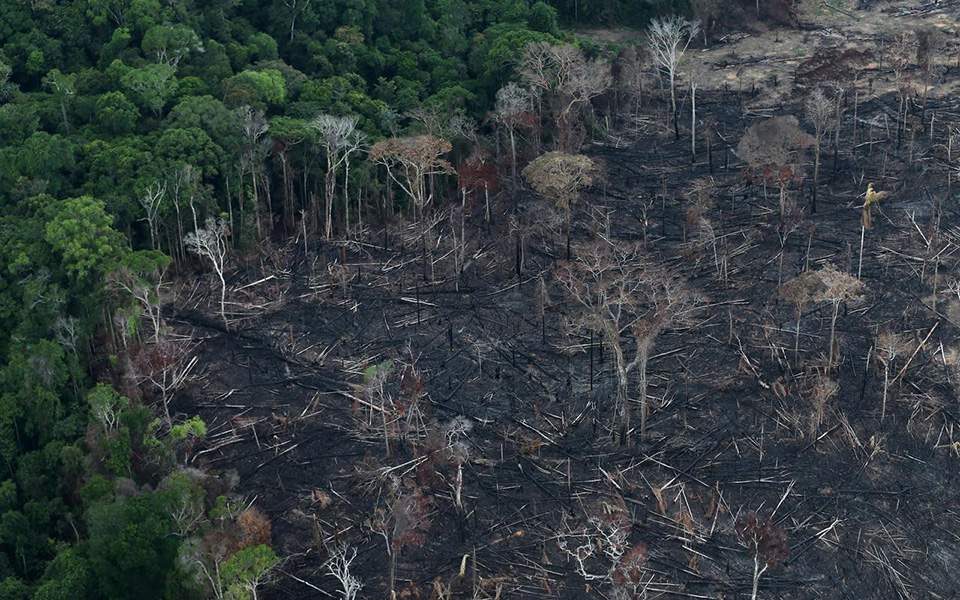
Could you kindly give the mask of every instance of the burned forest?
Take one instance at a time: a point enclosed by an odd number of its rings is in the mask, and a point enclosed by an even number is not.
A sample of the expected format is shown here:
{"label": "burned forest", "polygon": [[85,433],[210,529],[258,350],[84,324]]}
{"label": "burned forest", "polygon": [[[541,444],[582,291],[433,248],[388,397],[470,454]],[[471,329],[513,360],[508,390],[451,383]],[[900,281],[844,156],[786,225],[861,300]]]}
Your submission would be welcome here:
{"label": "burned forest", "polygon": [[[98,67],[125,87],[82,105],[93,75],[56,70],[42,77],[50,137],[84,136],[86,112],[110,109],[114,124],[133,98],[149,123],[165,123],[153,139],[159,174],[147,169],[126,203],[98,200],[97,184],[43,183],[24,166],[9,178],[9,216],[35,214],[42,251],[6,233],[1,288],[51,315],[50,342],[24,324],[4,336],[3,400],[0,422],[21,445],[45,425],[31,411],[67,411],[50,386],[81,399],[74,438],[7,451],[12,476],[0,485],[3,598],[321,598],[397,600],[955,598],[960,587],[960,217],[956,203],[960,173],[960,3],[917,0],[693,2],[662,2],[640,17],[615,2],[574,10],[574,2],[524,3],[526,28],[504,33],[508,17],[464,41],[464,85],[403,105],[401,84],[391,81],[396,110],[381,100],[386,78],[360,102],[361,75],[317,83],[297,58],[319,18],[309,3],[283,2],[287,16],[269,42],[258,37],[260,60],[202,94],[201,46],[214,47],[180,24],[142,37],[151,65]],[[6,103],[0,110],[14,116],[36,94],[8,48]],[[101,17],[136,37],[143,9],[102,2]],[[23,140],[24,154],[62,171],[56,144],[35,133]],[[378,45],[360,25],[342,25],[327,40],[342,49]],[[51,271],[17,266],[54,255],[67,297],[51,300]],[[35,495],[53,484],[59,505],[42,521]],[[57,551],[36,541],[38,521],[62,533]],[[109,151],[96,139],[77,147],[77,162]],[[91,177],[110,178],[107,163],[91,159]],[[179,101],[164,92],[165,76],[179,81]],[[0,136],[14,136],[12,118],[0,114]],[[59,464],[54,482],[34,454]],[[113,34],[113,55],[130,62]],[[435,28],[455,28],[437,12]]]}

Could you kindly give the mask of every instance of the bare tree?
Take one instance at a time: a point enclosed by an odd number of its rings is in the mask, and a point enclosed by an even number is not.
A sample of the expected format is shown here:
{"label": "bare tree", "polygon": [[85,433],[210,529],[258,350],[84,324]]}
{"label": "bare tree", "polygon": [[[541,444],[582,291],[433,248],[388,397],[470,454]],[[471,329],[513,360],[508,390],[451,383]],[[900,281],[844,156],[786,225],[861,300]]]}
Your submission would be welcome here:
{"label": "bare tree", "polygon": [[[365,137],[357,128],[357,117],[342,117],[325,114],[316,117],[310,124],[319,136],[319,142],[323,149],[327,160],[327,167],[325,177],[325,205],[324,236],[329,239],[332,235],[332,213],[335,196],[337,171],[341,166],[346,165],[346,173],[349,178],[349,158],[354,152],[358,151],[364,141]],[[345,195],[348,190],[348,179],[345,179]]]}
{"label": "bare tree", "polygon": [[166,195],[166,186],[164,182],[157,181],[147,187],[138,199],[141,206],[144,210],[145,217],[142,219],[147,221],[151,244],[151,248],[155,250],[158,249],[157,240],[159,236],[159,214],[162,202]]}
{"label": "bare tree", "polygon": [[355,600],[359,591],[363,586],[361,581],[351,573],[351,566],[357,555],[357,550],[344,544],[340,544],[330,551],[330,556],[324,564],[329,576],[333,577],[340,583],[340,600]]}
{"label": "bare tree", "polygon": [[858,299],[865,287],[863,282],[850,275],[840,271],[832,263],[827,263],[816,273],[823,287],[814,299],[823,302],[829,302],[832,306],[830,341],[828,356],[828,367],[833,367],[835,355],[834,351],[836,324],[839,313],[839,308],[842,303],[853,300]]}
{"label": "bare tree", "polygon": [[814,139],[800,128],[796,117],[790,115],[761,120],[751,126],[740,140],[737,149],[737,155],[749,165],[755,176],[761,179],[765,186],[768,181],[776,182],[780,191],[779,202],[781,220],[787,216],[786,189],[790,182],[799,171],[798,166],[802,151],[813,144]]}
{"label": "bare tree", "polygon": [[676,15],[668,17],[657,18],[652,21],[647,31],[647,45],[654,60],[658,66],[667,72],[669,80],[673,121],[676,139],[679,139],[679,130],[675,84],[680,63],[687,49],[699,31],[700,25],[698,21],[689,21]]}
{"label": "bare tree", "polygon": [[[626,441],[631,422],[629,404],[630,374],[637,370],[639,381],[637,397],[640,403],[640,435],[645,433],[647,414],[647,363],[656,339],[662,331],[683,321],[695,306],[698,300],[679,279],[648,260],[643,254],[642,245],[601,241],[578,248],[576,261],[561,266],[557,273],[558,281],[580,310],[566,318],[568,329],[576,335],[599,331],[612,353],[617,381],[616,405],[614,413],[614,431],[619,424],[620,443]],[[628,359],[623,338],[629,338],[633,345],[633,357]]]}
{"label": "bare tree", "polygon": [[691,67],[688,71],[688,75],[691,92],[691,153],[692,161],[696,162],[696,141],[697,123],[696,100],[696,94],[706,75],[706,67],[700,63]]}
{"label": "bare tree", "polygon": [[263,162],[268,150],[265,137],[269,127],[262,111],[253,108],[249,106],[243,106],[238,109],[244,141],[240,170],[241,187],[244,172],[250,174],[251,190],[256,218],[257,233],[262,239],[262,234],[258,190]]}
{"label": "bare tree", "polygon": [[780,290],[780,295],[795,306],[797,319],[795,333],[794,356],[796,362],[798,359],[801,322],[804,307],[821,293],[823,285],[821,281],[813,271],[806,271],[785,283]]}
{"label": "bare tree", "polygon": [[568,255],[569,259],[570,228],[572,215],[572,206],[579,198],[581,191],[592,184],[599,170],[597,164],[591,159],[582,155],[573,155],[560,152],[549,152],[539,157],[526,166],[522,173],[527,182],[537,193],[553,202],[564,215],[567,238]]}
{"label": "bare tree", "polygon": [[580,49],[570,45],[553,45],[543,42],[529,44],[524,52],[519,71],[520,76],[528,85],[553,104],[553,111],[558,133],[558,150],[573,151],[580,145],[580,137],[575,134],[575,128],[578,124],[577,118],[583,109],[590,106],[590,100],[602,94],[610,87],[612,79],[609,64],[600,60],[587,60]]}
{"label": "bare tree", "polygon": [[760,519],[756,513],[751,512],[740,519],[736,524],[735,528],[741,543],[745,545],[752,556],[754,564],[752,586],[751,600],[756,600],[757,596],[760,577],[769,569],[775,567],[786,559],[789,553],[786,532],[775,524],[772,518]]}
{"label": "bare tree", "polygon": [[418,211],[418,217],[422,218],[424,209],[432,199],[427,190],[426,180],[428,176],[453,173],[454,169],[450,163],[442,157],[453,149],[449,141],[431,135],[421,135],[412,137],[390,138],[377,143],[370,149],[370,158],[376,163],[384,166],[390,179],[400,187],[409,197]]}
{"label": "bare tree", "polygon": [[172,426],[173,420],[168,406],[176,393],[194,378],[193,372],[198,362],[198,357],[193,354],[194,344],[192,339],[178,340],[165,339],[141,349],[136,358],[136,368],[139,384],[148,384],[159,394],[168,426]]}
{"label": "bare tree", "polygon": [[810,121],[814,128],[814,168],[811,213],[816,213],[816,206],[823,139],[833,124],[833,103],[818,87],[807,99],[804,106],[806,118]]}
{"label": "bare tree", "polygon": [[879,334],[876,339],[877,357],[883,367],[884,376],[883,383],[883,389],[881,411],[881,424],[885,418],[885,416],[890,378],[890,373],[898,356],[908,351],[909,344],[907,339],[903,336],[890,331],[884,331]]}
{"label": "bare tree", "polygon": [[230,326],[225,314],[225,296],[226,292],[225,273],[226,259],[228,247],[227,241],[228,233],[228,226],[222,218],[216,217],[208,217],[204,227],[188,234],[184,237],[184,242],[189,250],[210,262],[220,282],[220,314],[226,328]]}
{"label": "bare tree", "polygon": [[146,260],[131,260],[129,264],[123,265],[111,274],[108,279],[111,286],[126,293],[140,305],[143,315],[150,321],[154,343],[159,343],[164,328],[161,308],[162,292],[164,285],[164,277],[170,259],[158,252],[146,253],[155,255]]}
{"label": "bare tree", "polygon": [[497,92],[494,113],[495,120],[505,127],[509,138],[511,155],[511,170],[512,184],[516,186],[517,167],[516,129],[530,113],[531,107],[531,96],[529,91],[511,81]]}
{"label": "bare tree", "polygon": [[638,118],[643,99],[644,83],[646,76],[646,55],[642,46],[629,46],[620,53],[617,63],[618,68],[616,74],[617,83],[622,92],[632,99],[634,107],[634,118]]}

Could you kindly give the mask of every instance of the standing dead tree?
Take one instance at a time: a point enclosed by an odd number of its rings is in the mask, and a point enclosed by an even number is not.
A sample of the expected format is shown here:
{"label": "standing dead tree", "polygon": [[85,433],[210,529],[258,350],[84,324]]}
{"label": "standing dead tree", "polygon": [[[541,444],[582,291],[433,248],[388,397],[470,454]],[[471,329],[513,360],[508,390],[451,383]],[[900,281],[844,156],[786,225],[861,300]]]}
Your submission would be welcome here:
{"label": "standing dead tree", "polygon": [[578,135],[579,117],[582,111],[589,107],[592,99],[606,92],[612,81],[610,66],[601,60],[587,60],[581,49],[568,45],[554,45],[544,42],[538,42],[526,46],[519,70],[520,77],[543,98],[552,103],[552,110],[557,129],[557,149],[567,151],[574,151],[580,146],[582,135]]}
{"label": "standing dead tree", "polygon": [[335,578],[341,586],[339,592],[342,600],[355,600],[363,584],[351,571],[351,566],[357,555],[357,550],[342,543],[331,550],[328,560],[324,563],[328,576]]}
{"label": "standing dead tree", "polygon": [[818,88],[808,98],[804,106],[806,118],[810,121],[814,128],[814,168],[811,203],[811,213],[816,213],[816,207],[821,159],[823,140],[830,128],[834,124],[833,113],[833,102]]}
{"label": "standing dead tree", "polygon": [[890,331],[883,331],[876,338],[877,358],[882,365],[884,374],[881,413],[881,424],[885,418],[886,409],[890,379],[890,373],[898,356],[909,351],[909,344],[907,339],[903,336]]}
{"label": "standing dead tree", "polygon": [[539,157],[526,166],[522,173],[527,182],[537,193],[553,202],[564,215],[567,243],[567,258],[570,258],[570,233],[572,217],[572,206],[579,198],[581,191],[592,184],[599,170],[598,165],[591,159],[582,155],[573,155],[560,152],[549,152]]}
{"label": "standing dead tree", "polygon": [[681,60],[690,44],[698,33],[700,25],[698,21],[689,21],[677,16],[653,19],[647,31],[647,45],[656,64],[667,73],[669,81],[672,115],[676,139],[679,139],[679,128],[676,95],[676,78]]}
{"label": "standing dead tree", "polygon": [[528,121],[531,114],[532,99],[529,91],[514,82],[510,82],[497,92],[494,113],[495,120],[505,128],[510,145],[511,167],[511,182],[515,187],[517,175],[517,154],[516,131],[524,122]]}
{"label": "standing dead tree", "polygon": [[216,217],[208,217],[204,227],[187,234],[184,239],[184,243],[190,251],[210,262],[220,282],[220,314],[225,326],[230,327],[225,312],[225,298],[226,290],[225,273],[226,259],[228,247],[228,226],[222,218]]}
{"label": "standing dead tree", "polygon": [[612,69],[613,81],[618,98],[617,106],[620,106],[620,96],[625,96],[632,102],[634,117],[638,119],[644,91],[644,82],[646,75],[645,52],[643,47],[631,45],[621,50],[617,57]]}
{"label": "standing dead tree", "polygon": [[835,341],[836,323],[838,318],[840,305],[845,302],[857,299],[861,296],[865,286],[863,282],[848,274],[838,270],[833,264],[827,263],[816,273],[822,285],[821,289],[814,299],[821,302],[829,302],[832,306],[830,338],[828,354],[828,368],[833,367],[835,356]]}
{"label": "standing dead tree", "polygon": [[563,519],[564,528],[556,535],[559,549],[572,560],[574,570],[587,582],[602,582],[610,585],[612,597],[618,600],[633,598],[646,579],[648,552],[646,544],[640,543],[631,546],[629,539],[633,521],[622,497],[614,492],[611,499],[593,502],[583,507],[583,518],[575,522],[571,516],[565,513]]}
{"label": "standing dead tree", "polygon": [[149,185],[138,198],[140,204],[144,211],[144,220],[147,221],[151,245],[151,249],[158,250],[158,244],[160,220],[160,210],[164,199],[166,195],[166,186],[164,182],[158,181],[153,184]]}
{"label": "standing dead tree", "polygon": [[370,150],[371,161],[384,166],[390,179],[401,188],[410,199],[417,210],[417,217],[422,219],[425,208],[432,200],[427,188],[427,178],[431,176],[454,173],[453,166],[442,157],[452,150],[452,145],[447,140],[431,135],[421,135],[412,137],[390,138],[377,143]]}
{"label": "standing dead tree", "polygon": [[[323,149],[327,162],[327,167],[324,180],[325,202],[324,235],[328,240],[332,235],[333,225],[333,207],[335,199],[337,171],[348,162],[351,155],[359,150],[364,141],[365,137],[357,128],[357,117],[343,117],[326,114],[321,114],[312,121],[310,126],[317,133],[319,144]],[[345,179],[345,190],[348,190],[349,181]],[[345,197],[345,204],[350,199]],[[349,169],[346,176],[349,177]]]}
{"label": "standing dead tree", "polygon": [[263,112],[248,106],[238,108],[238,113],[244,140],[244,146],[241,155],[241,167],[240,171],[241,187],[244,172],[249,173],[250,177],[258,236],[262,238],[262,231],[258,193],[261,173],[263,169],[264,159],[269,150],[269,142],[264,138],[269,128]]}
{"label": "standing dead tree", "polygon": [[780,289],[780,295],[795,306],[797,319],[795,332],[794,355],[794,361],[798,362],[801,322],[804,306],[813,301],[822,291],[823,283],[814,271],[806,271],[786,282]]}
{"label": "standing dead tree", "polygon": [[[578,335],[599,331],[612,354],[617,383],[617,392],[612,429],[619,432],[620,443],[625,443],[631,426],[630,393],[630,376],[636,370],[639,380],[637,396],[640,403],[640,436],[645,434],[648,409],[647,400],[647,365],[657,337],[663,330],[681,323],[696,305],[697,299],[680,280],[645,257],[641,245],[600,241],[578,248],[577,260],[559,267],[557,280],[580,311],[567,316],[566,322],[569,332]],[[633,344],[633,357],[628,359],[625,338]]]}
{"label": "standing dead tree", "polygon": [[740,519],[736,524],[735,529],[741,543],[745,545],[753,560],[753,572],[751,600],[756,600],[757,596],[760,577],[768,570],[775,567],[781,563],[788,557],[789,551],[786,532],[775,524],[772,518],[761,520],[756,513],[751,512]]}
{"label": "standing dead tree", "polygon": [[159,344],[164,327],[161,308],[161,293],[164,286],[164,276],[170,261],[169,257],[157,251],[131,252],[122,265],[110,275],[108,279],[111,286],[126,293],[140,305],[142,315],[148,319],[151,325],[153,342]]}
{"label": "standing dead tree", "polygon": [[737,155],[749,165],[752,177],[760,179],[765,185],[769,182],[776,182],[780,192],[779,201],[781,220],[787,215],[786,188],[799,171],[798,166],[803,150],[814,144],[814,138],[802,130],[796,117],[788,115],[761,120],[750,127],[741,139],[737,148]]}

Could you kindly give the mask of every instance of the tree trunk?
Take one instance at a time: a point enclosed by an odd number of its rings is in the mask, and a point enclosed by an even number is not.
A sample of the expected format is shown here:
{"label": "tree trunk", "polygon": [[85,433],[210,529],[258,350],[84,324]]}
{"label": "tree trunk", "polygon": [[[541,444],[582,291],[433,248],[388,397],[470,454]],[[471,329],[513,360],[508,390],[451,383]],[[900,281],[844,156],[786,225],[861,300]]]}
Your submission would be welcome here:
{"label": "tree trunk", "polygon": [[691,150],[692,162],[696,162],[696,85],[691,85],[691,108],[692,112],[691,127]]}
{"label": "tree trunk", "polygon": [[330,239],[332,235],[332,212],[335,190],[335,172],[333,159],[328,152],[328,160],[327,171],[325,175],[325,208],[324,231],[324,235],[326,239]]}
{"label": "tree trunk", "polygon": [[818,135],[815,147],[815,159],[811,210],[811,214],[815,214],[817,205],[817,195],[818,187],[821,152],[821,139]]}
{"label": "tree trunk", "polygon": [[835,301],[831,324],[830,343],[828,355],[828,367],[832,368],[834,359],[835,328],[839,310],[840,302]]}
{"label": "tree trunk", "polygon": [[639,390],[638,394],[640,401],[640,436],[642,440],[645,437],[648,408],[647,399],[647,364],[649,356],[649,350],[647,342],[641,342],[641,347],[639,350],[639,360],[638,364],[639,374]]}

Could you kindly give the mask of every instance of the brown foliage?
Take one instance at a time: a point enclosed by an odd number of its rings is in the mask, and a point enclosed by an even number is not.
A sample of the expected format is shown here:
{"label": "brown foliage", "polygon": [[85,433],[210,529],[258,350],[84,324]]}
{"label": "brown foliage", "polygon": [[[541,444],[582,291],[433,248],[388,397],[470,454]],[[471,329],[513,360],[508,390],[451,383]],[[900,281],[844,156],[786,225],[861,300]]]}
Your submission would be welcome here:
{"label": "brown foliage", "polygon": [[242,512],[237,518],[237,525],[240,531],[240,548],[261,545],[269,545],[271,541],[271,537],[272,527],[270,519],[263,513],[255,507],[250,507]]}
{"label": "brown foliage", "polygon": [[759,557],[768,567],[772,568],[783,562],[789,555],[789,549],[786,532],[769,519],[762,519],[754,512],[750,512],[739,519],[736,524],[735,529],[740,541],[746,545],[752,552],[756,552]]}

